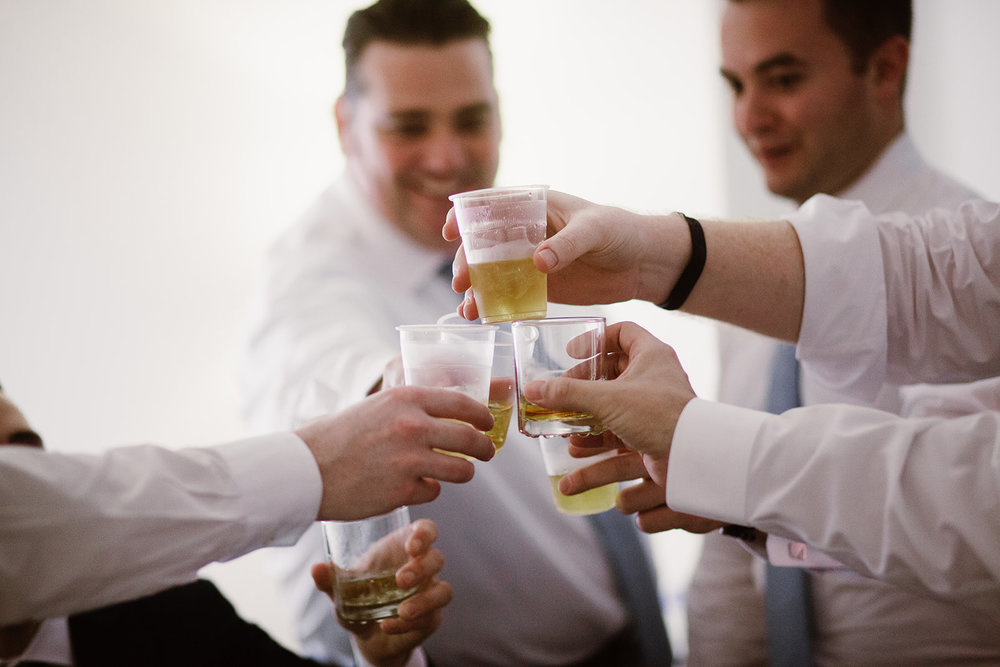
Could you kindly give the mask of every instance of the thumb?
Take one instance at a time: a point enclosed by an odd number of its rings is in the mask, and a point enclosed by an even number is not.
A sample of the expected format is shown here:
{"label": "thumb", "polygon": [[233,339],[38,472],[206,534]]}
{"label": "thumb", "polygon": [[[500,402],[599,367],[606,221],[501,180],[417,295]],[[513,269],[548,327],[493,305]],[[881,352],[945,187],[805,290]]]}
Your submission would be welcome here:
{"label": "thumb", "polygon": [[536,268],[545,273],[550,273],[571,263],[586,252],[592,249],[600,239],[593,229],[593,225],[583,224],[577,219],[587,206],[589,202],[567,194],[554,191],[549,191],[547,199],[547,223],[550,236],[537,246],[534,257]]}
{"label": "thumb", "polygon": [[555,379],[534,381],[526,384],[524,388],[524,395],[526,399],[542,407],[557,410],[568,410],[589,412],[597,417],[601,417],[591,406],[600,405],[600,401],[594,399],[595,382],[571,378],[563,376]]}
{"label": "thumb", "polygon": [[595,248],[600,239],[595,227],[591,226],[570,225],[564,228],[538,245],[534,254],[535,264],[538,269],[544,273],[551,273],[570,264],[582,255]]}

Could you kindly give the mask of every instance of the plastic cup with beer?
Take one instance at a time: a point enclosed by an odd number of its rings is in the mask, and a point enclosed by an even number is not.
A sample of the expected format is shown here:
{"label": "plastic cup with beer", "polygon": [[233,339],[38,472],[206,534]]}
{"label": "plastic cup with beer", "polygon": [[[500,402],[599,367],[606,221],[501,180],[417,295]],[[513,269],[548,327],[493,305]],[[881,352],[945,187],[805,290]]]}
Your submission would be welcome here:
{"label": "plastic cup with beer", "polygon": [[497,451],[504,445],[513,412],[513,407],[516,401],[514,359],[512,334],[500,324],[501,328],[496,332],[488,405],[494,420],[494,426],[487,433],[491,438]]}
{"label": "plastic cup with beer", "polygon": [[473,290],[482,322],[488,323],[545,317],[547,310],[547,278],[533,265],[534,248],[546,238],[546,186],[534,185],[483,189],[451,195],[467,261]]}
{"label": "plastic cup with beer", "polygon": [[405,385],[439,387],[460,392],[485,405],[489,405],[491,375],[497,326],[493,325],[444,323],[446,324],[404,325],[398,327]]}
{"label": "plastic cup with beer", "polygon": [[518,409],[518,427],[521,432],[530,437],[599,434],[604,428],[591,413],[576,411],[559,411],[541,407],[524,398],[523,389],[531,381],[552,379],[565,376],[588,380],[600,380],[603,376],[605,317],[561,317],[513,322],[512,329]]}
{"label": "plastic cup with beer", "polygon": [[323,521],[322,527],[327,553],[334,572],[334,604],[337,615],[348,623],[367,622],[398,615],[398,604],[418,591],[418,587],[402,590],[397,586],[395,576],[397,570],[409,560],[404,546],[412,530],[408,508],[404,506],[386,514],[357,521]]}
{"label": "plastic cup with beer", "polygon": [[611,483],[573,495],[563,495],[558,488],[559,481],[568,474],[603,459],[615,456],[616,452],[612,450],[582,458],[571,456],[569,452],[570,439],[566,436],[541,436],[539,440],[546,473],[548,475],[556,508],[562,513],[576,515],[585,515],[603,512],[613,508],[619,489],[617,483]]}
{"label": "plastic cup with beer", "polygon": [[512,328],[514,348],[519,430],[526,435],[539,438],[543,459],[557,509],[563,513],[583,515],[606,511],[614,507],[619,485],[613,483],[569,497],[559,492],[558,483],[567,474],[601,459],[615,455],[614,451],[583,458],[572,457],[569,453],[569,435],[600,434],[605,429],[591,413],[577,411],[559,411],[541,407],[525,399],[522,388],[531,381],[552,379],[563,376],[595,381],[604,377],[604,343],[605,319],[601,317],[566,317],[514,322]]}
{"label": "plastic cup with beer", "polygon": [[[494,419],[494,425],[487,433],[498,452],[505,442],[516,398],[514,386],[514,366],[512,337],[509,323],[501,323],[492,326],[496,327],[488,402],[488,407]],[[437,319],[437,324],[459,324],[468,325],[467,321],[456,313],[448,313]]]}

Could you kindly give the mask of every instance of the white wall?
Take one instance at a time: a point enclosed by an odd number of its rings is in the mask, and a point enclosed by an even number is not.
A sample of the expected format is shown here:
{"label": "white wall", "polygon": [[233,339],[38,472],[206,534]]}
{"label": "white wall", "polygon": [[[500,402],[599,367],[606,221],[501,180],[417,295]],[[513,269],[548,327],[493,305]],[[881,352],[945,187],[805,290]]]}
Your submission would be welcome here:
{"label": "white wall", "polygon": [[[150,4],[121,0],[0,0],[0,372],[0,380],[54,449],[85,452],[144,440],[179,446],[239,437],[245,433],[236,411],[235,361],[245,301],[264,246],[338,170],[341,163],[329,111],[342,82],[339,40],[346,15],[362,3],[321,0],[166,0]],[[757,173],[731,144],[723,88],[717,80],[716,3],[702,0],[481,0],[476,4],[494,23],[493,45],[506,129],[500,183],[540,182],[593,199],[648,210],[724,211],[729,205],[746,214],[760,195]],[[1000,4],[985,0],[917,0],[918,20],[909,120],[928,156],[998,198],[998,81],[987,75],[995,48],[986,31],[1000,19]],[[288,627],[253,557],[214,571],[245,613],[287,639]],[[713,330],[702,322],[678,316],[663,320],[656,332],[677,347],[699,393],[714,394]],[[698,541],[685,535],[663,535],[657,541],[665,579],[684,581]]]}

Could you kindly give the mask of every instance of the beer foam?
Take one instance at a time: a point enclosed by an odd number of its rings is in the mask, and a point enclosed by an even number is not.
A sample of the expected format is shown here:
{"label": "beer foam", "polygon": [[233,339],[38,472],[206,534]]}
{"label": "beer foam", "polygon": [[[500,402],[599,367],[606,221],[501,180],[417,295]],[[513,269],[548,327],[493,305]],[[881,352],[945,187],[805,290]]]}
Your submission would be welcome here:
{"label": "beer foam", "polygon": [[492,246],[487,248],[465,249],[467,261],[472,264],[518,259],[532,256],[536,245],[524,238],[514,239],[514,240]]}

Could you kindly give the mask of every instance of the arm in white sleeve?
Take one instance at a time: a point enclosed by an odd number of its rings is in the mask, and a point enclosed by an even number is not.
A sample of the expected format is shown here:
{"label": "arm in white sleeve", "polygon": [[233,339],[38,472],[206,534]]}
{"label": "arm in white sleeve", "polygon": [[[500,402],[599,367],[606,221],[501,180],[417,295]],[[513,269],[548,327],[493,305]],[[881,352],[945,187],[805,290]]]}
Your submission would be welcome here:
{"label": "arm in white sleeve", "polygon": [[386,363],[399,354],[396,322],[368,282],[368,270],[357,265],[371,255],[344,251],[355,244],[337,236],[337,226],[303,229],[281,240],[269,251],[261,283],[251,306],[241,373],[243,391],[241,411],[250,426],[258,431],[295,427],[326,413],[339,411],[363,398],[380,379]]}
{"label": "arm in white sleeve", "polygon": [[791,219],[801,244],[805,266],[805,303],[797,350],[804,370],[829,388],[860,402],[872,402],[884,383],[963,382],[1000,375],[1000,345],[995,332],[1000,330],[1000,204],[970,200],[951,213],[937,208],[916,219],[898,213],[873,217],[862,204],[820,195],[809,200]]}
{"label": "arm in white sleeve", "polygon": [[292,544],[316,518],[322,493],[319,470],[305,443],[293,434],[275,434],[212,447],[173,450],[152,446],[122,447],[100,455],[70,455],[11,445],[0,450],[0,624],[64,615],[146,595],[194,579],[199,568],[214,561],[231,559],[263,546]]}
{"label": "arm in white sleeve", "polygon": [[[989,412],[956,419],[904,419],[871,409],[841,405],[823,405],[796,409],[775,417],[694,398],[681,415],[672,444],[668,470],[667,503],[675,510],[757,528],[772,534],[807,543],[857,571],[900,586],[974,607],[1000,618],[1000,424],[1000,413]],[[727,437],[723,445],[713,441],[720,435]]]}

